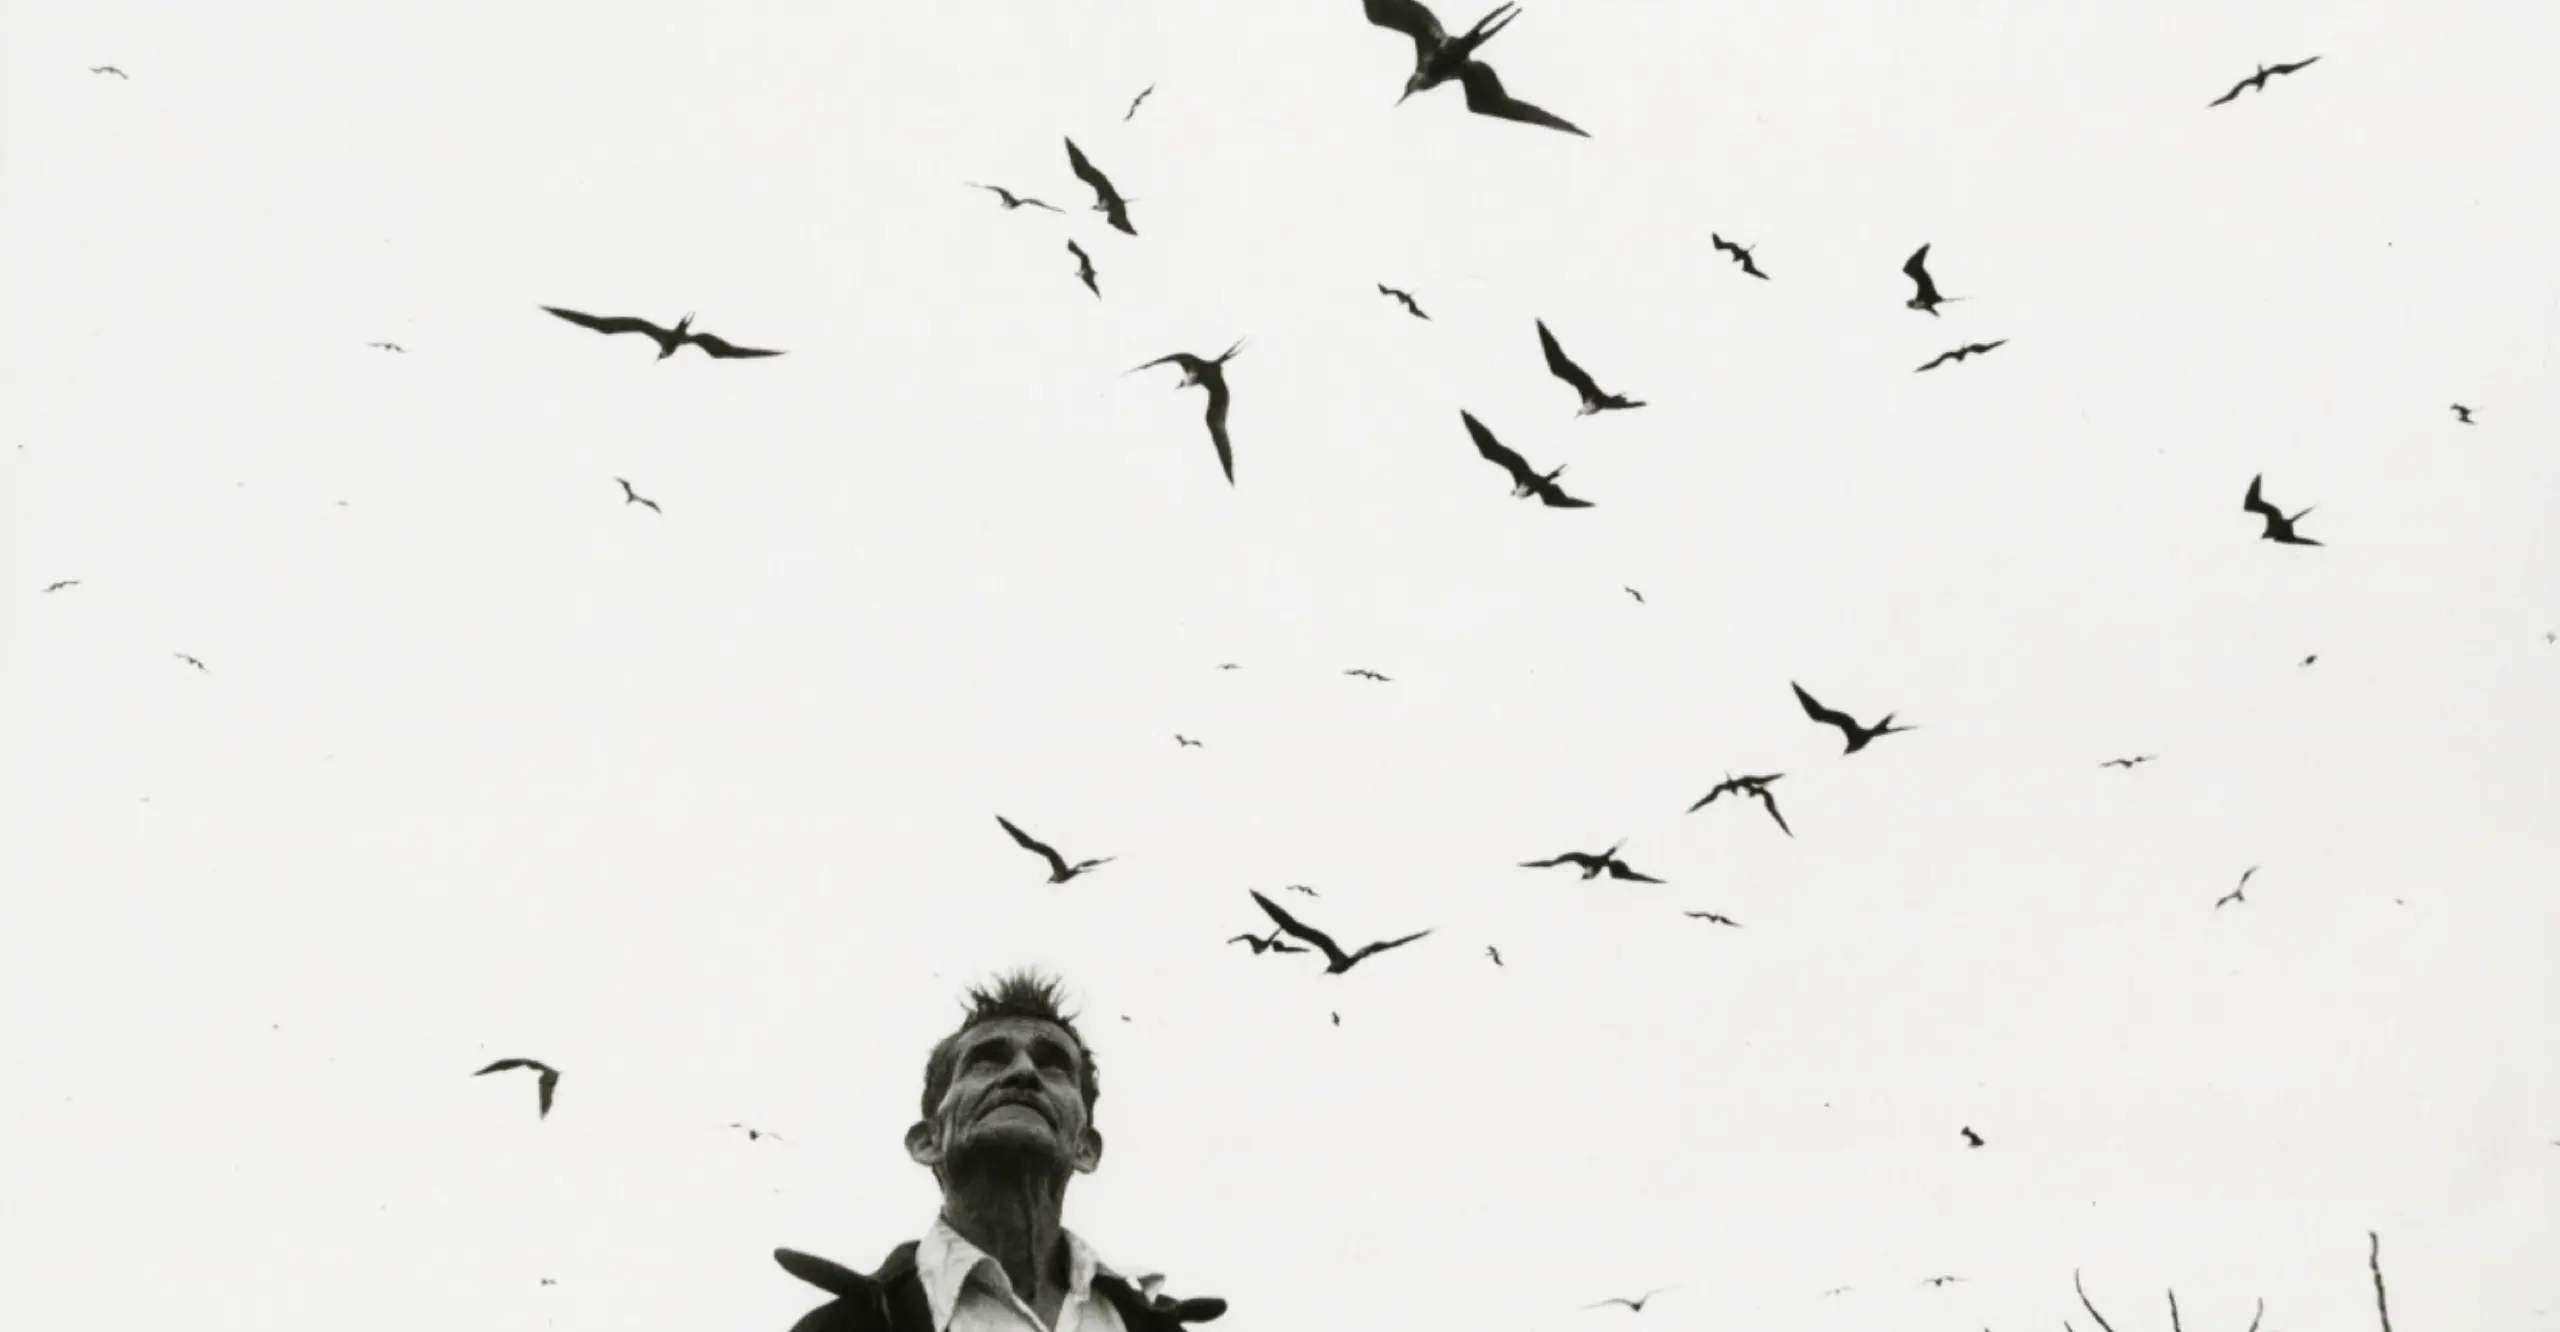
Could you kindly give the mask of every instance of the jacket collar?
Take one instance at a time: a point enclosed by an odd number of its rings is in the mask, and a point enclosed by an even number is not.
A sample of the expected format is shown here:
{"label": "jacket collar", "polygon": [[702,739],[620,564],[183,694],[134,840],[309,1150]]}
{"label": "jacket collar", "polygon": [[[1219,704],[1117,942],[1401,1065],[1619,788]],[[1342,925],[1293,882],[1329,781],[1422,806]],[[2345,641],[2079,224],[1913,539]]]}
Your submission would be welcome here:
{"label": "jacket collar", "polygon": [[[776,1248],[774,1258],[785,1270],[868,1315],[871,1325],[885,1331],[897,1326],[893,1305],[931,1319],[916,1261],[919,1243],[911,1240],[894,1248],[875,1272],[865,1275],[821,1257],[786,1248]],[[1131,1332],[1179,1332],[1183,1324],[1212,1322],[1226,1312],[1227,1301],[1211,1296],[1177,1300],[1161,1292],[1162,1275],[1150,1272],[1124,1276],[1096,1262],[1090,1288],[1114,1305]]]}

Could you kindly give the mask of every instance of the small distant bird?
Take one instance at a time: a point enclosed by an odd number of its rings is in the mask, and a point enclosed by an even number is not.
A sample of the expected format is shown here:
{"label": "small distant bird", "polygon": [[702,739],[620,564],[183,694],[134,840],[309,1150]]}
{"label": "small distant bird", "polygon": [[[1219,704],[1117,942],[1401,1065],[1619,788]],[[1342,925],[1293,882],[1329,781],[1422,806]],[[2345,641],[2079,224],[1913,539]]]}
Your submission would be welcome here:
{"label": "small distant bird", "polygon": [[688,311],[671,330],[636,317],[600,317],[558,307],[542,306],[543,310],[567,322],[605,334],[641,333],[655,341],[660,349],[657,360],[668,359],[687,344],[697,345],[707,356],[723,359],[758,358],[782,355],[780,351],[738,347],[714,335],[690,331],[694,315]]}
{"label": "small distant bird", "polygon": [[614,478],[624,491],[627,505],[635,503],[643,505],[662,515],[664,511],[656,502],[638,494],[629,481],[619,477]]}
{"label": "small distant bird", "polygon": [[2244,890],[2246,884],[2259,867],[2254,865],[2244,872],[2231,892],[2218,899],[2213,906],[2217,911],[2224,905],[2235,902],[2245,902]]}
{"label": "small distant bird", "polygon": [[2101,767],[2120,767],[2129,770],[2142,763],[2155,760],[2157,755],[2144,754],[2130,757],[2121,757],[2103,761]]}
{"label": "small distant bird", "polygon": [[1094,190],[1097,200],[1093,210],[1105,214],[1109,225],[1131,236],[1137,235],[1127,216],[1127,203],[1104,174],[1096,168],[1071,139],[1066,139],[1066,145],[1073,173]]}
{"label": "small distant bird", "polygon": [[1243,933],[1225,941],[1230,944],[1242,942],[1247,944],[1257,957],[1268,951],[1283,953],[1298,953],[1311,951],[1304,946],[1287,943],[1280,938],[1280,931],[1276,928],[1268,938]]}
{"label": "small distant bird", "polygon": [[80,580],[61,580],[48,585],[43,591],[48,594],[72,587],[80,585]]}
{"label": "small distant bird", "polygon": [[1937,306],[1967,299],[1942,297],[1933,279],[1925,267],[1930,245],[1924,243],[1907,259],[1902,271],[1916,283],[1916,295],[1905,303],[1907,307],[1937,316]]}
{"label": "small distant bird", "polygon": [[1201,742],[1178,733],[1174,735],[1179,747],[1203,747]]}
{"label": "small distant bird", "polygon": [[1486,950],[1489,957],[1495,965],[1500,966],[1504,965],[1498,949],[1494,946],[1488,945]]}
{"label": "small distant bird", "polygon": [[1565,469],[1563,465],[1543,475],[1534,471],[1520,455],[1501,444],[1495,436],[1469,413],[1462,410],[1462,418],[1481,456],[1503,468],[1514,481],[1514,498],[1536,497],[1549,508],[1592,508],[1592,502],[1569,496],[1555,482]]}
{"label": "small distant bird", "polygon": [[1519,863],[1522,868],[1544,868],[1570,864],[1580,867],[1584,881],[1590,880],[1605,872],[1613,879],[1652,883],[1661,883],[1665,881],[1635,871],[1625,862],[1617,858],[1616,851],[1625,844],[1623,839],[1600,854],[1568,852],[1549,859]]}
{"label": "small distant bird", "polygon": [[111,65],[90,67],[89,73],[98,74],[111,74],[120,79],[130,80],[123,70]]}
{"label": "small distant bird", "polygon": [[1951,1275],[1944,1275],[1925,1279],[1922,1284],[1934,1287],[1943,1287],[1949,1284],[1964,1281],[1963,1277]]}
{"label": "small distant bird", "polygon": [[1636,601],[1641,604],[1646,601],[1640,591],[1629,586],[1625,586],[1621,589],[1625,591]]}
{"label": "small distant bird", "polygon": [[1156,86],[1151,84],[1139,94],[1133,100],[1124,116],[1124,124],[1133,118],[1138,108],[1152,93]]}
{"label": "small distant bird", "polygon": [[1758,268],[1752,257],[1752,251],[1756,246],[1747,248],[1726,240],[1711,231],[1711,244],[1715,249],[1729,253],[1748,275],[1765,280],[1768,276]]}
{"label": "small distant bird", "polygon": [[1690,918],[1707,920],[1712,923],[1740,929],[1739,923],[1731,918],[1713,912],[1701,911],[1684,911],[1684,915]]}
{"label": "small distant bird", "polygon": [[1503,4],[1475,24],[1465,35],[1451,38],[1433,13],[1418,0],[1364,0],[1364,12],[1372,24],[1404,33],[1415,43],[1415,65],[1397,105],[1417,92],[1436,87],[1454,77],[1462,82],[1467,108],[1472,113],[1547,127],[1587,138],[1587,132],[1542,109],[1508,96],[1492,68],[1472,58],[1474,52],[1517,16],[1517,4]]}
{"label": "small distant bird", "polygon": [[1311,886],[1300,884],[1285,885],[1284,890],[1297,892],[1312,897],[1320,896]]}
{"label": "small distant bird", "polygon": [[1965,1127],[1959,1130],[1969,1146],[1975,1148],[1985,1146],[1985,1140],[1977,1133],[1969,1127]]}
{"label": "small distant bird", "polygon": [[1043,857],[1051,867],[1050,883],[1063,884],[1116,858],[1112,857],[1085,860],[1070,866],[1057,851],[1027,834],[999,814],[996,819],[1017,844]]}
{"label": "small distant bird", "polygon": [[559,1071],[539,1061],[520,1058],[510,1058],[496,1061],[477,1071],[474,1076],[521,1068],[535,1069],[539,1075],[537,1087],[538,1095],[539,1117],[546,1118],[552,1107],[556,1088],[560,1078]]}
{"label": "small distant bird", "polygon": [[2262,64],[2258,66],[2255,74],[2238,82],[2228,92],[2208,103],[2208,109],[2233,101],[2244,91],[2253,87],[2263,92],[2270,76],[2293,73],[2323,58],[2317,55],[2298,62],[2270,66]]}
{"label": "small distant bird", "polygon": [[1337,1011],[1330,1014],[1332,1025],[1339,1027],[1342,1023]]}
{"label": "small distant bird", "polygon": [[726,1126],[744,1131],[751,1142],[770,1137],[777,1141],[782,1141],[779,1135],[748,1126],[742,1123],[733,1122]]}
{"label": "small distant bird", "polygon": [[1827,1289],[1821,1295],[1826,1298],[1849,1292],[1854,1287],[1845,1285]]}
{"label": "small distant bird", "polygon": [[1918,728],[1892,725],[1894,714],[1888,713],[1871,727],[1860,726],[1850,715],[1829,709],[1820,704],[1800,686],[1790,683],[1804,711],[1811,719],[1841,729],[1848,743],[1843,755],[1858,752],[1878,737]]}
{"label": "small distant bird", "polygon": [[2306,655],[2298,664],[2298,667],[2307,667],[2315,663],[2318,658],[2318,653]]}
{"label": "small distant bird", "polygon": [[181,652],[172,654],[178,659],[201,672],[209,673],[205,664],[197,658],[188,654]]}
{"label": "small distant bird", "polygon": [[1610,1297],[1584,1307],[1589,1308],[1597,1308],[1609,1305],[1621,1305],[1636,1313],[1641,1313],[1653,1296],[1668,1288],[1658,1288],[1633,1299],[1622,1297]]}
{"label": "small distant bird", "polygon": [[1377,291],[1398,301],[1416,318],[1428,320],[1429,316],[1420,309],[1414,298],[1409,292],[1389,287],[1382,283],[1377,285]]}
{"label": "small distant bird", "polygon": [[1589,416],[1602,411],[1638,408],[1647,404],[1629,399],[1623,395],[1602,393],[1590,375],[1568,358],[1547,326],[1539,319],[1537,327],[1546,365],[1554,376],[1575,389],[1582,400],[1577,416]]}
{"label": "small distant bird", "polygon": [[395,342],[383,341],[375,341],[367,344],[368,348],[380,349],[396,353],[405,354],[405,348]]}
{"label": "small distant bird", "polygon": [[1066,243],[1066,247],[1078,260],[1079,268],[1077,276],[1098,299],[1100,295],[1096,279],[1097,275],[1090,257],[1075,240],[1069,239]]}
{"label": "small distant bird", "polygon": [[1693,812],[1713,802],[1722,794],[1733,792],[1757,798],[1784,832],[1792,838],[1792,833],[1777,806],[1767,784],[1781,778],[1784,774],[1735,777],[1728,773],[1724,780],[1693,804],[1687,812]]}
{"label": "small distant bird", "polygon": [[1364,668],[1352,668],[1342,672],[1347,676],[1363,678],[1379,682],[1391,682],[1391,678],[1377,672]]}
{"label": "small distant bird", "polygon": [[1960,361],[1973,354],[1986,353],[2006,343],[2006,338],[1987,343],[1972,343],[1942,354],[1916,369],[1915,373],[1928,371],[1950,361]]}
{"label": "small distant bird", "polygon": [[557,1286],[556,1279],[546,1277],[540,1279],[540,1284],[544,1286]]}
{"label": "small distant bird", "polygon": [[2451,405],[2451,409],[2457,416],[2459,423],[2468,425],[2474,423],[2472,416],[2472,409],[2459,403]]}
{"label": "small distant bird", "polygon": [[1362,960],[1378,953],[1407,944],[1427,936],[1431,931],[1427,930],[1390,940],[1370,943],[1347,955],[1328,935],[1298,921],[1282,908],[1257,891],[1247,891],[1281,930],[1313,946],[1328,958],[1327,974],[1342,974]]}
{"label": "small distant bird", "polygon": [[1185,353],[1170,354],[1132,369],[1129,374],[1167,363],[1178,364],[1185,376],[1176,389],[1198,385],[1203,386],[1209,394],[1205,420],[1225,477],[1233,486],[1234,480],[1231,445],[1227,428],[1230,395],[1223,373],[1223,365],[1241,350],[1244,341],[1240,340],[1212,361]]}
{"label": "small distant bird", "polygon": [[2244,499],[2244,511],[2262,515],[2265,521],[2262,539],[2288,544],[2318,546],[2324,543],[2297,535],[2294,524],[2314,509],[2308,507],[2288,517],[2262,499],[2261,489],[2262,474],[2254,477]]}
{"label": "small distant bird", "polygon": [[1011,211],[1027,206],[1062,214],[1063,210],[1038,199],[1026,196],[1019,196],[1003,187],[972,182],[964,182],[964,186],[990,191],[998,197],[1002,210]]}

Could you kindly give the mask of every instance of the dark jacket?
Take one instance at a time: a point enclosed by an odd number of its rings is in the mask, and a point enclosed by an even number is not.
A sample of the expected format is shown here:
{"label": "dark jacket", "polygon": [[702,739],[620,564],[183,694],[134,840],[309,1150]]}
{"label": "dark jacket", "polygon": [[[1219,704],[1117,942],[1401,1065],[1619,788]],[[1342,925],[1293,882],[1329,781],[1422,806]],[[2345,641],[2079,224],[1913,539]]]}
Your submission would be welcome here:
{"label": "dark jacket", "polygon": [[[893,1250],[877,1272],[866,1276],[828,1260],[785,1248],[775,1250],[775,1259],[793,1275],[835,1295],[835,1299],[811,1311],[796,1323],[791,1332],[935,1332],[923,1283],[915,1271],[916,1242],[910,1241]],[[1213,1321],[1225,1313],[1226,1301],[1214,1297],[1177,1300],[1158,1294],[1151,1299],[1121,1277],[1098,1271],[1093,1278],[1093,1289],[1116,1309],[1128,1332],[1180,1332],[1184,1324]]]}

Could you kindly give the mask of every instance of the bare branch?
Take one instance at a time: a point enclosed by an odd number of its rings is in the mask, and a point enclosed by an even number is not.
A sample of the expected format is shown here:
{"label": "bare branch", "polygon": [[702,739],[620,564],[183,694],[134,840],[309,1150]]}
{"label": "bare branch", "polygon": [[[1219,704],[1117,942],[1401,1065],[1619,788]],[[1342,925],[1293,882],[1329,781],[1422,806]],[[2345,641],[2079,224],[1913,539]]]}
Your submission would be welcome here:
{"label": "bare branch", "polygon": [[2370,1247],[2369,1260],[2374,1281],[2377,1305],[2383,1332],[2391,1332],[2385,1288],[2378,1258],[2379,1246],[2378,1233],[2369,1232]]}
{"label": "bare branch", "polygon": [[2113,1328],[2094,1307],[2082,1287],[2079,1271],[2074,1269],[2074,1286],[2084,1307],[2104,1332],[2114,1332]]}
{"label": "bare branch", "polygon": [[2178,1307],[2173,1288],[2168,1290],[2168,1301],[2172,1323],[2172,1332],[2183,1332]]}
{"label": "bare branch", "polygon": [[2263,1298],[2259,1297],[2248,1332],[2257,1332],[2263,1315]]}

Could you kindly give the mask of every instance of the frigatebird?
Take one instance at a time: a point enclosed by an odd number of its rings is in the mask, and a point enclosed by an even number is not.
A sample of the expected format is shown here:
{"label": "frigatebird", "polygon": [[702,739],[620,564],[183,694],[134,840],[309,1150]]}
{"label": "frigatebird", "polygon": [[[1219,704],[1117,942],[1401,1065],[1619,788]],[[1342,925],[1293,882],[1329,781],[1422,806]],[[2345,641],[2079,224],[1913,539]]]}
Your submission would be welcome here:
{"label": "frigatebird", "polygon": [[1027,834],[1002,816],[998,814],[997,821],[1018,845],[1043,857],[1051,867],[1050,883],[1063,884],[1116,858],[1112,857],[1085,860],[1070,866],[1057,851]]}
{"label": "frigatebird", "polygon": [[1069,239],[1066,243],[1067,248],[1079,261],[1079,270],[1077,275],[1098,299],[1100,295],[1096,279],[1096,271],[1089,256],[1074,239]]}
{"label": "frigatebird", "polygon": [[1630,586],[1622,586],[1622,590],[1627,592],[1634,600],[1640,604],[1644,603],[1645,599],[1640,591]]}
{"label": "frigatebird", "polygon": [[1563,465],[1543,475],[1534,471],[1520,455],[1501,444],[1487,428],[1462,408],[1461,415],[1480,455],[1501,467],[1510,475],[1514,483],[1513,495],[1517,498],[1536,497],[1549,507],[1566,508],[1592,508],[1591,502],[1567,495],[1555,482],[1565,469]]}
{"label": "frigatebird", "polygon": [[2322,56],[2316,55],[2307,59],[2293,63],[2270,66],[2261,64],[2253,75],[2238,82],[2228,92],[2208,103],[2208,109],[2233,101],[2245,90],[2255,88],[2263,93],[2268,79],[2272,76],[2292,73],[2318,61]]}
{"label": "frigatebird", "polygon": [[1124,115],[1124,124],[1133,118],[1136,111],[1139,107],[1154,91],[1155,85],[1151,84],[1134,98],[1127,111]]}
{"label": "frigatebird", "polygon": [[1382,283],[1377,285],[1377,291],[1398,301],[1415,317],[1427,321],[1430,317],[1420,309],[1414,298],[1409,292],[1389,287]]}
{"label": "frigatebird", "polygon": [[1960,361],[1974,354],[1986,353],[2006,343],[2006,338],[1987,343],[1970,343],[1954,350],[1943,353],[1931,361],[1917,368],[1915,372],[1925,372],[1950,361]]}
{"label": "frigatebird", "polygon": [[1245,341],[1241,339],[1212,361],[1186,353],[1174,353],[1133,368],[1130,374],[1167,363],[1177,364],[1185,374],[1177,389],[1197,385],[1206,388],[1208,399],[1205,420],[1223,471],[1230,484],[1234,484],[1232,453],[1227,424],[1230,395],[1223,373],[1223,365],[1240,351]]}
{"label": "frigatebird", "polygon": [[1300,884],[1284,885],[1284,890],[1297,892],[1314,898],[1319,895],[1311,886]]}
{"label": "frigatebird", "polygon": [[990,191],[997,195],[1003,210],[1011,211],[1028,206],[1059,213],[1063,211],[1039,199],[1017,195],[1003,187],[972,182],[963,182],[966,186]]}
{"label": "frigatebird", "polygon": [[635,503],[643,505],[662,515],[664,510],[654,501],[639,495],[629,481],[619,477],[614,477],[626,495],[626,505]]}
{"label": "frigatebird", "polygon": [[1179,747],[1203,747],[1201,742],[1178,733],[1174,735]]}
{"label": "frigatebird", "polygon": [[90,68],[89,72],[96,74],[112,74],[120,79],[129,80],[129,76],[119,68],[111,65],[105,65]]}
{"label": "frigatebird", "polygon": [[1128,220],[1126,209],[1127,201],[1069,138],[1065,141],[1073,173],[1094,190],[1097,198],[1094,211],[1104,213],[1111,226],[1132,236],[1138,235]]}
{"label": "frigatebird", "polygon": [[1943,1275],[1925,1279],[1921,1284],[1934,1287],[1943,1287],[1949,1284],[1960,1282],[1964,1280],[1961,1276],[1949,1275]]}
{"label": "frigatebird", "polygon": [[196,669],[200,672],[209,673],[208,668],[200,659],[182,652],[172,654],[178,659]]}
{"label": "frigatebird", "polygon": [[2142,763],[2154,760],[2158,756],[2146,754],[2129,757],[2121,757],[2108,760],[2102,762],[2101,767],[2121,767],[2129,770]]}
{"label": "frigatebird", "polygon": [[1731,918],[1713,912],[1699,911],[1684,911],[1683,914],[1689,918],[1706,920],[1712,923],[1740,929],[1739,923]]}
{"label": "frigatebird", "polygon": [[2309,507],[2288,517],[2262,499],[2261,489],[2262,477],[2255,475],[2244,499],[2244,510],[2264,516],[2265,526],[2260,537],[2280,543],[2318,546],[2324,543],[2297,535],[2293,524],[2313,510]]}
{"label": "frigatebird", "polygon": [[1623,839],[1598,855],[1579,852],[1568,852],[1549,859],[1519,863],[1523,868],[1544,868],[1570,864],[1580,867],[1584,881],[1590,880],[1605,872],[1613,879],[1653,883],[1661,883],[1665,881],[1635,871],[1625,862],[1617,858],[1616,851],[1625,844]]}
{"label": "frigatebird", "polygon": [[1784,832],[1792,838],[1792,833],[1777,806],[1767,784],[1781,778],[1784,774],[1735,777],[1728,773],[1726,778],[1691,806],[1687,812],[1693,812],[1713,802],[1722,794],[1734,792],[1757,798]]}
{"label": "frigatebird", "polygon": [[405,348],[395,342],[383,341],[377,341],[366,344],[369,348],[385,350],[394,353],[405,354]]}
{"label": "frigatebird", "polygon": [[1603,393],[1589,375],[1568,358],[1547,326],[1539,319],[1537,327],[1546,365],[1554,376],[1575,389],[1582,401],[1578,416],[1592,415],[1601,411],[1642,407],[1645,403],[1628,399],[1624,395]]}
{"label": "frigatebird", "polygon": [[2307,667],[2315,663],[2318,657],[2317,653],[2309,654],[2298,663],[2298,667]]}
{"label": "frigatebird", "polygon": [[782,1141],[779,1135],[740,1123],[732,1122],[727,1127],[741,1130],[745,1132],[751,1142],[770,1137],[777,1141]]}
{"label": "frigatebird", "polygon": [[1488,944],[1486,951],[1491,961],[1498,966],[1504,965],[1497,947]]}
{"label": "frigatebird", "polygon": [[1729,253],[1747,274],[1767,281],[1767,275],[1758,269],[1752,257],[1752,251],[1756,246],[1747,248],[1726,240],[1711,231],[1711,244],[1713,248]]}
{"label": "frigatebird", "polygon": [[1907,259],[1902,271],[1916,283],[1916,294],[1906,304],[1907,308],[1919,310],[1937,317],[1936,306],[1966,299],[1942,297],[1934,281],[1924,265],[1931,245],[1924,243]]}
{"label": "frigatebird", "polygon": [[1968,1126],[1963,1127],[1960,1131],[1970,1147],[1977,1148],[1985,1146],[1985,1140]]}
{"label": "frigatebird", "polygon": [[1815,721],[1840,728],[1848,743],[1843,755],[1857,752],[1881,736],[1918,728],[1892,725],[1894,714],[1888,713],[1872,727],[1861,726],[1849,715],[1829,709],[1820,704],[1800,686],[1791,682],[1791,686],[1806,714]]}
{"label": "frigatebird", "polygon": [[2253,866],[2243,873],[2233,891],[2216,901],[2213,908],[2218,910],[2224,905],[2234,902],[2245,902],[2244,890],[2246,884],[2259,867]]}
{"label": "frigatebird", "polygon": [[1584,1307],[1589,1308],[1597,1308],[1609,1305],[1623,1305],[1633,1312],[1641,1313],[1654,1295],[1671,1288],[1658,1288],[1645,1292],[1642,1296],[1632,1299],[1624,1297],[1612,1297],[1598,1301]]}
{"label": "frigatebird", "polygon": [[2457,403],[2451,405],[2451,409],[2457,416],[2459,423],[2467,425],[2474,424],[2472,416],[2472,409]]}
{"label": "frigatebird", "polygon": [[1471,113],[1548,127],[1583,137],[1591,136],[1570,122],[1507,94],[1493,68],[1474,59],[1474,52],[1518,15],[1518,5],[1505,3],[1478,21],[1465,35],[1451,38],[1431,10],[1417,0],[1364,0],[1364,13],[1372,24],[1404,33],[1415,43],[1415,66],[1397,103],[1456,77],[1463,85],[1467,108]]}
{"label": "frigatebird", "polygon": [[1375,671],[1364,668],[1351,668],[1342,672],[1347,676],[1363,678],[1378,682],[1391,682],[1391,678]]}
{"label": "frigatebird", "polygon": [[1304,946],[1287,943],[1280,938],[1280,931],[1276,928],[1269,938],[1242,933],[1225,941],[1230,944],[1241,942],[1246,943],[1258,957],[1267,951],[1285,953],[1298,953],[1311,951]]}
{"label": "frigatebird", "polygon": [[1231,671],[1241,669],[1241,663],[1228,662],[1219,664],[1217,668],[1222,671]]}
{"label": "frigatebird", "polygon": [[693,314],[689,312],[670,330],[636,317],[600,317],[548,305],[538,307],[567,322],[605,334],[641,333],[655,341],[660,349],[657,360],[668,359],[686,344],[696,345],[708,356],[723,359],[759,358],[781,355],[780,351],[738,347],[714,335],[691,332]]}
{"label": "frigatebird", "polygon": [[1328,958],[1327,974],[1342,974],[1366,957],[1421,939],[1433,931],[1427,930],[1390,940],[1370,943],[1347,955],[1328,935],[1298,921],[1278,905],[1257,891],[1247,891],[1281,930],[1312,945]]}
{"label": "frigatebird", "polygon": [[59,580],[47,586],[43,591],[48,594],[79,585],[80,580]]}
{"label": "frigatebird", "polygon": [[538,1072],[538,1095],[539,1117],[546,1118],[553,1104],[555,1090],[560,1078],[559,1071],[539,1061],[521,1058],[509,1058],[496,1061],[477,1071],[474,1076],[527,1067]]}

